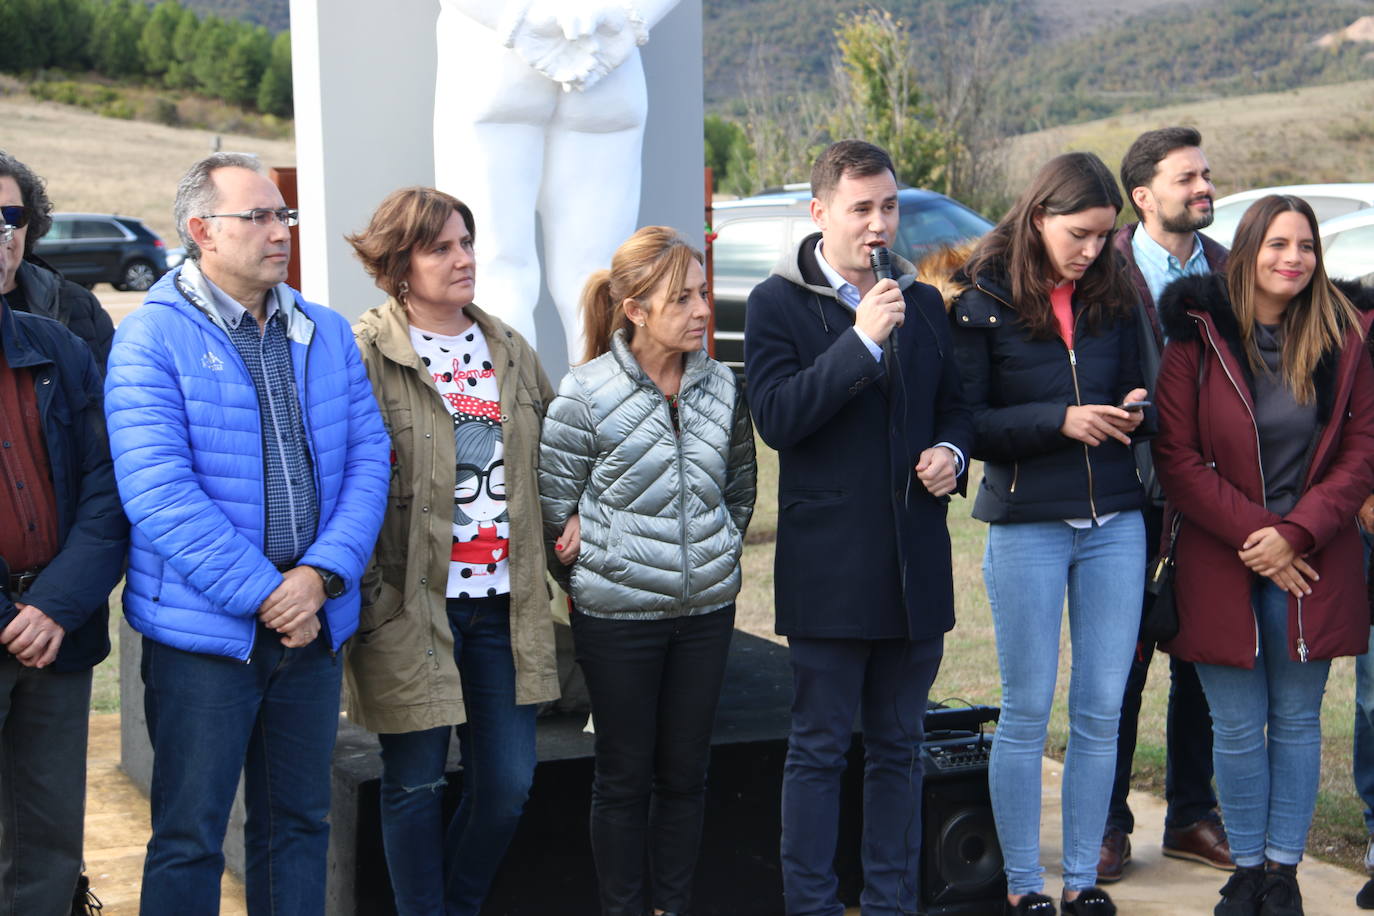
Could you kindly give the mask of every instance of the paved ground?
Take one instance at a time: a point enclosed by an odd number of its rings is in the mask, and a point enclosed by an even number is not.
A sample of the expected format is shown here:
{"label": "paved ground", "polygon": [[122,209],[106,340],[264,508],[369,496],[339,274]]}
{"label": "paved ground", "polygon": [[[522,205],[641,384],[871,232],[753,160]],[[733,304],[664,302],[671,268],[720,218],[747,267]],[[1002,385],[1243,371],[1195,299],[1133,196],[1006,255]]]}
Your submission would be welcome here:
{"label": "paved ground", "polygon": [[[91,716],[86,839],[87,872],[104,906],[102,916],[132,916],[136,913],[144,849],[148,835],[148,811],[146,799],[118,769],[119,718],[115,713]],[[1182,914],[1210,914],[1226,874],[1210,868],[1161,857],[1157,841],[1162,831],[1164,807],[1158,798],[1135,796],[1132,800],[1137,819],[1134,860],[1127,868],[1127,878],[1109,889],[1124,916],[1178,916]],[[1358,913],[1352,899],[1365,880],[1361,874],[1309,859],[1300,872],[1308,916],[1331,916]],[[1047,893],[1059,894],[1058,861],[1060,853],[1059,764],[1046,758],[1044,768],[1043,861],[1047,864]],[[227,874],[222,885],[224,916],[245,916],[242,884]],[[849,916],[860,916],[856,908]]]}

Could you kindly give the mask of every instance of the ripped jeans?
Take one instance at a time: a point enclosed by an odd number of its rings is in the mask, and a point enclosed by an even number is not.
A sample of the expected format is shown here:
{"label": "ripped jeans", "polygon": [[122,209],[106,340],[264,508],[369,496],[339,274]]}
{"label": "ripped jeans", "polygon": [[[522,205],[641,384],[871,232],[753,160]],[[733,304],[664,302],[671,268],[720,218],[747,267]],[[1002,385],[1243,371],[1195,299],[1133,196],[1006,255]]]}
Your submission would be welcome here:
{"label": "ripped jeans", "polygon": [[458,806],[445,826],[443,819],[445,775],[451,728],[443,727],[415,732],[379,735],[383,768],[380,791],[382,835],[398,916],[477,916],[519,822],[531,786],[535,764],[535,705],[516,705],[508,596],[448,600],[447,605],[468,722],[457,727],[462,763],[462,783]]}

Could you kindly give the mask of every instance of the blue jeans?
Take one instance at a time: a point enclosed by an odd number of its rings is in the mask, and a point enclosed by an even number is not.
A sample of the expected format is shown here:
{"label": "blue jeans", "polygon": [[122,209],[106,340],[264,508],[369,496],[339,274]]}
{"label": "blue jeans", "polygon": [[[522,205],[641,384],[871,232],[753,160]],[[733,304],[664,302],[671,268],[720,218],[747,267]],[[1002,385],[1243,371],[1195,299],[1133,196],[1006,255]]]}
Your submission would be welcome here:
{"label": "blue jeans", "polygon": [[794,697],[783,781],[781,857],[785,911],[790,916],[844,916],[834,864],[841,811],[841,786],[858,711],[863,735],[865,757],[861,853],[864,882],[860,903],[864,916],[895,916],[917,912],[921,846],[922,766],[919,757],[927,699],[943,655],[943,636],[918,641],[794,638],[789,639],[794,679]]}
{"label": "blue jeans", "polygon": [[[1352,773],[1355,786],[1364,806],[1364,817],[1367,834],[1374,835],[1374,652],[1368,652],[1355,658],[1356,693],[1355,698],[1355,718],[1353,736],[1353,760]],[[1365,547],[1365,569],[1368,576],[1371,547],[1374,539],[1361,528],[1361,534]],[[1371,648],[1374,648],[1374,627],[1371,627]]]}
{"label": "blue jeans", "polygon": [[1290,660],[1288,647],[1288,595],[1266,578],[1256,585],[1253,602],[1259,634],[1260,651],[1253,669],[1203,664],[1196,666],[1211,708],[1214,725],[1214,756],[1216,780],[1233,858],[1238,866],[1255,866],[1268,860],[1293,865],[1301,860],[1316,802],[1321,759],[1320,710],[1330,665],[1327,660],[1304,663]]}
{"label": "blue jeans", "polygon": [[1064,887],[1079,891],[1095,884],[1099,852],[1113,780],[1121,699],[1132,660],[1140,620],[1146,546],[1140,512],[1123,512],[1105,525],[1079,530],[1060,520],[990,525],[983,570],[996,634],[1002,686],[1002,710],[993,745],[989,775],[990,794],[1011,895],[1039,892],[1044,887],[1039,848],[1041,766],[1058,669],[1061,622],[1067,590],[1072,659],[1069,693],[1069,734],[1062,787]]}
{"label": "blue jeans", "polygon": [[145,710],[154,759],[150,798],[153,829],[144,866],[140,912],[144,915],[218,912],[225,835],[240,774],[244,779],[246,811],[245,850],[247,908],[251,915],[304,916],[324,913],[332,756],[338,725],[341,666],[329,649],[327,627],[308,647],[286,649],[277,634],[259,625],[250,662],[183,651],[144,637],[141,669],[145,688]]}
{"label": "blue jeans", "polygon": [[462,790],[459,804],[446,826],[441,815],[451,728],[446,726],[414,732],[379,735],[383,768],[380,795],[383,842],[398,916],[476,916],[516,830],[529,793],[535,768],[535,705],[515,704],[515,671],[511,644],[509,596],[493,598],[447,599],[447,611],[462,688],[467,722],[456,727],[462,759]]}
{"label": "blue jeans", "polygon": [[[1355,658],[1356,693],[1355,698],[1355,716],[1353,744],[1353,778],[1358,793],[1364,805],[1364,819],[1367,833],[1374,835],[1374,651],[1369,651]],[[1371,649],[1374,649],[1374,627],[1371,627]]]}
{"label": "blue jeans", "polygon": [[23,666],[7,651],[0,647],[0,914],[69,913],[82,862],[88,724],[92,669],[63,673]]}

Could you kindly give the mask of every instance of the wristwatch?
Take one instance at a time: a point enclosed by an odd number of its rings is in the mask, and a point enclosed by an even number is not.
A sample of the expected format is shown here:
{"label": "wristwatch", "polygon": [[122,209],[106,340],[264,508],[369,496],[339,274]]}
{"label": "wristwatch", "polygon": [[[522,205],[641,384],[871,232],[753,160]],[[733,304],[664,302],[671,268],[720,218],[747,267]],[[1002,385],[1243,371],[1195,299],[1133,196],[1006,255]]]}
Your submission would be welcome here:
{"label": "wristwatch", "polygon": [[328,599],[334,599],[339,597],[346,591],[346,584],[343,578],[332,571],[316,566],[310,566],[321,578],[325,594]]}

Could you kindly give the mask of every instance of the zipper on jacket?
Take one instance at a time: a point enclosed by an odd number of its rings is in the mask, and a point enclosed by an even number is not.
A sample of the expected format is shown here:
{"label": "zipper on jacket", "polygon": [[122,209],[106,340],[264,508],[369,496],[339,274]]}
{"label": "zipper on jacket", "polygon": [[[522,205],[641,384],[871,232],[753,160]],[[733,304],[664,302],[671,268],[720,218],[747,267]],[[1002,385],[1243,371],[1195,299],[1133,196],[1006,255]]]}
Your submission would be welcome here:
{"label": "zipper on jacket", "polygon": [[1296,646],[1300,662],[1307,663],[1309,659],[1309,650],[1305,640],[1303,624],[1303,598],[1297,597],[1297,611],[1298,637]]}
{"label": "zipper on jacket", "polygon": [[[1091,517],[1096,521],[1098,514],[1095,506],[1093,474],[1090,455],[1090,447],[1087,443],[1083,443],[1083,448],[1088,481],[1088,498]],[[1082,398],[1076,370],[1076,354],[1073,348],[1067,348],[1070,362],[1071,372],[1075,393],[1075,398],[1078,405],[1082,406]]]}
{"label": "zipper on jacket", "polygon": [[1015,460],[1013,467],[1013,475],[1010,487],[1009,492],[1015,494],[1017,483],[1019,476],[1019,460]]}
{"label": "zipper on jacket", "polygon": [[[1256,456],[1256,464],[1261,480],[1261,502],[1267,509],[1267,499],[1258,427],[1254,414],[1228,367],[1220,350],[1216,345],[1206,321],[1193,315],[1194,320],[1202,329],[1207,338],[1208,344],[1217,355],[1219,363],[1250,417],[1255,436]],[[1299,638],[1298,649],[1301,660],[1306,662],[1307,648],[1302,636],[1301,623],[1301,599],[1299,599]],[[1256,617],[1255,624],[1254,658],[1258,658],[1260,653],[1260,636],[1258,622]]]}
{"label": "zipper on jacket", "polygon": [[669,429],[673,432],[677,458],[677,471],[679,478],[679,503],[680,543],[682,554],[682,609],[686,609],[689,599],[690,567],[688,547],[686,484],[685,478],[681,428],[683,419],[683,404],[679,385],[678,408],[679,430],[673,430],[672,416],[666,399],[661,394],[657,395],[667,420]]}

